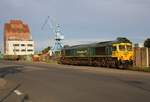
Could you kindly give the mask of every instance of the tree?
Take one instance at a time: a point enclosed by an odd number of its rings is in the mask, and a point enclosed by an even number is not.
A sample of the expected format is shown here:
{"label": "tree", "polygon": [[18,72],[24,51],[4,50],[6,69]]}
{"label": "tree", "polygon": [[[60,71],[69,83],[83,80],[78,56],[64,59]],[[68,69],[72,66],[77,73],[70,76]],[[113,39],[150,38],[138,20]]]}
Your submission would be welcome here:
{"label": "tree", "polygon": [[123,42],[132,43],[130,40],[125,37],[119,37],[116,39],[120,42]]}
{"label": "tree", "polygon": [[47,53],[51,48],[49,45],[48,47],[42,50],[42,53]]}
{"label": "tree", "polygon": [[144,42],[144,47],[146,47],[150,48],[150,38],[147,38]]}

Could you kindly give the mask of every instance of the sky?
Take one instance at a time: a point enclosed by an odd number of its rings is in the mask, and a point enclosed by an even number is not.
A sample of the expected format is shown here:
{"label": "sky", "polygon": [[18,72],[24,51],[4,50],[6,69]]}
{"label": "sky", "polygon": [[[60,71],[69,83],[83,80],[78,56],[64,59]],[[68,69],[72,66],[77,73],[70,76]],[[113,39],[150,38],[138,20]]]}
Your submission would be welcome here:
{"label": "sky", "polygon": [[126,37],[135,43],[142,42],[147,38],[150,37],[150,0],[0,0],[0,37],[1,49],[3,46],[3,37],[4,23],[8,22],[11,19],[19,19],[23,21],[29,25],[33,40],[35,41],[36,50],[40,50],[48,46],[53,44],[54,35],[51,30],[49,26],[51,22],[49,20],[49,24],[45,25],[44,29],[40,29],[49,15],[54,22],[61,24],[61,31],[63,35],[64,33],[65,38],[63,42],[68,45],[73,45],[83,43],[88,43],[109,40],[114,40],[118,37]]}

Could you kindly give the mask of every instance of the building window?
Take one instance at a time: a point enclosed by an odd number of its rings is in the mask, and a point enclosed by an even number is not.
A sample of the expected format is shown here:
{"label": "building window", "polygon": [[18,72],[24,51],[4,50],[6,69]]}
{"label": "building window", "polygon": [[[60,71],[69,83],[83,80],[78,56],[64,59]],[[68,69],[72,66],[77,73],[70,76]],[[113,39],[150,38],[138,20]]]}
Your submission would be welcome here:
{"label": "building window", "polygon": [[32,44],[28,44],[28,46],[32,47],[33,45]]}
{"label": "building window", "polygon": [[27,50],[23,49],[20,51],[24,52]]}
{"label": "building window", "polygon": [[19,46],[19,44],[13,44],[13,46]]}
{"label": "building window", "polygon": [[25,44],[21,44],[21,46],[25,46]]}
{"label": "building window", "polygon": [[16,52],[19,52],[19,49],[15,49],[12,51]]}
{"label": "building window", "polygon": [[30,52],[34,51],[31,49],[26,50],[29,52]]}

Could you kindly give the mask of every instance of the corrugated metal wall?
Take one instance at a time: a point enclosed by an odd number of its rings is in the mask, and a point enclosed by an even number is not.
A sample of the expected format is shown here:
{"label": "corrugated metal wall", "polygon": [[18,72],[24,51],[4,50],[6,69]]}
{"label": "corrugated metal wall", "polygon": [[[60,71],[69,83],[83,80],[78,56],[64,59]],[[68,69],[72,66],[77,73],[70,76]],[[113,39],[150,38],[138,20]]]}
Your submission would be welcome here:
{"label": "corrugated metal wall", "polygon": [[[147,52],[147,48],[134,48],[134,66],[141,67],[148,67],[147,65],[147,61],[149,60],[149,68],[150,66],[150,47]],[[148,60],[147,59],[148,56]]]}
{"label": "corrugated metal wall", "polygon": [[148,50],[149,53],[149,67],[150,65],[150,48],[148,49],[149,51]]}

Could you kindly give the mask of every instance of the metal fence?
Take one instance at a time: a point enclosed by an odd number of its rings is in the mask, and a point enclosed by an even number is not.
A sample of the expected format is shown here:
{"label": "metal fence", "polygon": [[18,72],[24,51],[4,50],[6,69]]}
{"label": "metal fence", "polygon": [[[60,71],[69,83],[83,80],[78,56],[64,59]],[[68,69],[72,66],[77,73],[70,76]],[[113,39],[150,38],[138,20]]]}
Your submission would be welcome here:
{"label": "metal fence", "polygon": [[144,47],[142,48],[134,48],[134,66],[139,67],[150,67],[150,48],[146,48]]}

